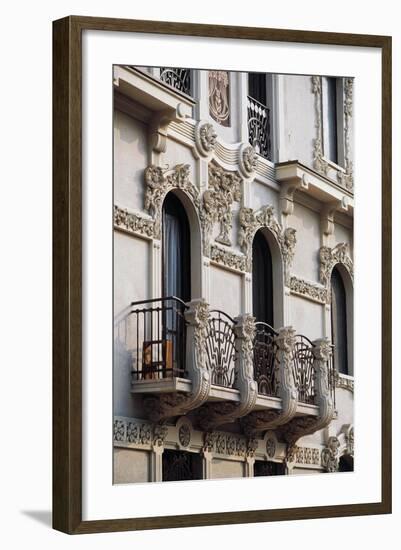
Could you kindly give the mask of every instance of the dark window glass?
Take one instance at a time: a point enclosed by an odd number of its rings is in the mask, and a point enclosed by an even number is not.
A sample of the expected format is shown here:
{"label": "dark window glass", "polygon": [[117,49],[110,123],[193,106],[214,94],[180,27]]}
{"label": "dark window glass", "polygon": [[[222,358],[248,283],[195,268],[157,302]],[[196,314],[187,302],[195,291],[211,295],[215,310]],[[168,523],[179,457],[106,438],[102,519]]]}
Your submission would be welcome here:
{"label": "dark window glass", "polygon": [[248,73],[248,92],[250,96],[258,101],[264,105],[266,105],[267,99],[266,74],[260,73]]}
{"label": "dark window glass", "polygon": [[258,231],[255,235],[253,242],[253,259],[252,270],[253,292],[253,314],[256,318],[256,321],[262,321],[274,327],[273,310],[273,291],[272,268],[272,259],[269,246],[261,231]]}
{"label": "dark window glass", "polygon": [[173,193],[169,193],[166,198],[163,205],[163,292],[164,296],[175,296],[186,302],[191,299],[190,278],[190,235],[188,218],[184,209],[180,201]]}
{"label": "dark window glass", "polygon": [[332,270],[331,283],[331,314],[332,336],[334,346],[334,364],[336,369],[341,373],[348,374],[347,327],[346,293],[341,275],[336,267]]}
{"label": "dark window glass", "polygon": [[254,477],[265,476],[285,475],[285,469],[284,464],[268,461],[255,461],[254,468]]}
{"label": "dark window glass", "polygon": [[339,471],[342,472],[352,472],[354,469],[353,463],[353,459],[352,457],[347,455],[342,455],[344,456],[340,457],[339,464]]}
{"label": "dark window glass", "polygon": [[337,125],[337,80],[333,77],[325,77],[323,80],[323,107],[325,112],[324,123],[327,126],[324,129],[324,155],[330,160],[335,163],[338,163]]}
{"label": "dark window glass", "polygon": [[203,478],[202,473],[202,457],[198,454],[188,452],[184,451],[164,450],[162,457],[162,477],[163,481],[181,481],[201,479]]}

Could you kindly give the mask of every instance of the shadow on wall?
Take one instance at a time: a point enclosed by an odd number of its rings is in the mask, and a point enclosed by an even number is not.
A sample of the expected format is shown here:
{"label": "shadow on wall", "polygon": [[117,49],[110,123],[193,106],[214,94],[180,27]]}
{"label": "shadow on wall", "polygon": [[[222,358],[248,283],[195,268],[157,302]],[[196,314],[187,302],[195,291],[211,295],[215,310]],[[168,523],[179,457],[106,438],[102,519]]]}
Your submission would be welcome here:
{"label": "shadow on wall", "polygon": [[50,510],[22,510],[21,512],[22,514],[47,527],[52,527],[52,514]]}

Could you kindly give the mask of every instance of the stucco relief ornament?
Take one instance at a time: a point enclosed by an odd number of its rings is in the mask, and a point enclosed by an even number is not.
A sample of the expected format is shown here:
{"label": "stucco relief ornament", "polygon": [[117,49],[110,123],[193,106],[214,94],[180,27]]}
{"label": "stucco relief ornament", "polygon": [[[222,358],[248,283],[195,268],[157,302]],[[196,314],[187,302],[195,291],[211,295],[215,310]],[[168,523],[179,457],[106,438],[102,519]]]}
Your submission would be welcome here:
{"label": "stucco relief ornament", "polygon": [[333,436],[328,439],[327,447],[322,451],[321,456],[321,462],[323,466],[327,472],[332,473],[338,471],[339,463],[339,451],[340,443],[337,437]]}
{"label": "stucco relief ornament", "polygon": [[238,242],[246,257],[246,263],[247,271],[252,272],[252,244],[255,233],[260,229],[265,228],[269,230],[275,238],[280,248],[284,263],[284,271],[286,284],[289,284],[289,269],[293,260],[296,242],[296,229],[288,227],[283,231],[282,227],[274,215],[274,207],[271,205],[266,205],[256,212],[252,209],[247,207],[241,207],[239,214],[240,229],[238,235]]}
{"label": "stucco relief ornament", "polygon": [[189,444],[191,439],[191,431],[188,425],[186,424],[182,424],[179,429],[179,433],[178,435],[180,444],[184,447],[188,447]]}
{"label": "stucco relief ornament", "polygon": [[328,293],[326,288],[318,285],[293,276],[291,276],[289,286],[292,292],[306,297],[313,301],[323,304],[327,303],[328,299]]}
{"label": "stucco relief ornament", "polygon": [[255,150],[251,145],[247,144],[243,144],[240,148],[239,155],[239,167],[242,174],[245,178],[249,178],[255,175],[257,167],[258,160],[258,156]]}
{"label": "stucco relief ornament", "polygon": [[125,425],[124,421],[119,420],[115,420],[114,423],[114,440],[117,441],[124,441],[125,439]]}
{"label": "stucco relief ornament", "polygon": [[213,452],[217,437],[217,432],[213,431],[209,432],[206,432],[204,436],[204,440],[203,449],[204,452]]}
{"label": "stucco relief ornament", "polygon": [[350,132],[351,120],[353,113],[353,86],[354,78],[344,78],[344,105],[343,109],[344,117],[344,128],[345,172],[339,171],[337,175],[338,182],[349,190],[353,192],[353,188],[354,184],[353,179],[353,164],[351,159],[350,144]]}
{"label": "stucco relief ornament", "polygon": [[153,445],[156,446],[163,446],[166,437],[168,432],[168,427],[165,425],[160,424],[156,424],[153,429]]}
{"label": "stucco relief ornament", "polygon": [[243,193],[241,192],[242,180],[236,172],[229,172],[218,166],[211,163],[208,169],[208,183],[209,187],[204,193],[202,199],[202,205],[200,215],[202,225],[204,253],[206,255],[210,255],[210,238],[214,223],[219,222],[220,226],[220,231],[215,240],[224,245],[231,246],[232,214],[231,207],[234,201],[239,202]]}
{"label": "stucco relief ornament", "polygon": [[197,150],[199,154],[203,157],[207,157],[214,151],[216,144],[217,138],[217,134],[212,124],[202,121],[200,121],[195,128],[195,141]]}
{"label": "stucco relief ornament", "polygon": [[269,458],[274,458],[276,451],[276,444],[275,440],[271,437],[268,437],[266,441],[266,453]]}
{"label": "stucco relief ornament", "polygon": [[190,166],[187,164],[178,164],[172,169],[166,168],[163,170],[160,166],[150,165],[145,170],[145,182],[146,186],[144,207],[154,219],[154,234],[155,238],[160,238],[161,232],[161,210],[163,201],[166,194],[173,189],[180,189],[189,197],[197,209],[199,208],[199,190],[190,180]]}
{"label": "stucco relief ornament", "polygon": [[313,165],[316,171],[324,175],[327,175],[329,168],[327,161],[323,157],[323,146],[322,123],[322,108],[321,103],[322,101],[321,76],[311,76],[312,88],[312,92],[315,97],[315,118],[316,138],[314,139],[313,158],[314,160]]}
{"label": "stucco relief ornament", "polygon": [[351,277],[353,280],[353,262],[350,256],[349,246],[348,243],[339,243],[333,249],[325,246],[321,247],[319,252],[320,260],[320,282],[328,288],[330,284],[331,274],[333,269],[336,264],[340,263],[345,266]]}
{"label": "stucco relief ornament", "polygon": [[215,245],[211,245],[210,252],[210,259],[215,262],[230,268],[240,271],[244,272],[246,269],[246,259],[244,255],[240,255],[229,250],[219,247]]}
{"label": "stucco relief ornament", "polygon": [[145,218],[134,213],[128,212],[128,210],[121,208],[114,204],[114,227],[117,229],[121,229],[127,231],[131,233],[138,233],[145,236],[152,237],[154,233],[154,220]]}

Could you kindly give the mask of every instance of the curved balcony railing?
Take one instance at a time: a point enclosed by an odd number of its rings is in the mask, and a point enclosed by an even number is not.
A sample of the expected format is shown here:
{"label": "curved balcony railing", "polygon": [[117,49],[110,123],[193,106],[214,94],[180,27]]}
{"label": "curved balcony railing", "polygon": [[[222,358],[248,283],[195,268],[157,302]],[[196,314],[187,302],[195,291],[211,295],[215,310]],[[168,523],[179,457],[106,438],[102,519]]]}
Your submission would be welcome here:
{"label": "curved balcony railing", "polygon": [[270,120],[270,112],[267,106],[264,105],[252,97],[248,95],[247,99],[248,131],[249,141],[256,151],[259,154],[265,158],[271,160]]}
{"label": "curved balcony railing", "polygon": [[160,67],[160,79],[167,84],[180,91],[188,95],[191,95],[191,70],[184,68],[176,68]]}
{"label": "curved balcony railing", "polygon": [[315,404],[315,372],[313,348],[313,344],[305,335],[296,335],[293,353],[293,375],[296,388],[297,388],[299,401],[308,404]]}
{"label": "curved balcony railing", "polygon": [[258,385],[258,393],[269,396],[278,396],[278,384],[277,345],[274,339],[278,334],[271,326],[263,322],[256,322],[255,325],[256,332],[253,344],[254,348],[254,377]]}
{"label": "curved balcony railing", "polygon": [[233,388],[235,381],[235,364],[236,358],[234,325],[235,321],[227,314],[219,310],[211,310],[210,314],[208,330],[206,340],[207,360],[208,368],[211,374],[211,378],[212,384]]}
{"label": "curved balcony railing", "polygon": [[186,324],[184,312],[187,307],[183,301],[176,297],[168,297],[136,302],[131,303],[130,318],[130,331],[134,338],[134,344],[132,348],[133,370],[133,380],[161,379],[173,377],[186,377],[185,365],[186,335]]}

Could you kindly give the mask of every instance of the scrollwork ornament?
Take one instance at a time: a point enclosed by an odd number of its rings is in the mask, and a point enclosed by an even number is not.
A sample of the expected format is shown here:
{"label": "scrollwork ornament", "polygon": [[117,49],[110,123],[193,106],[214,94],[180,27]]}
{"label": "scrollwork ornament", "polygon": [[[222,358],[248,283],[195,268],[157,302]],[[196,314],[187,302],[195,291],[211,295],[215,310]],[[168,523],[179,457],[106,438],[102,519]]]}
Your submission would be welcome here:
{"label": "scrollwork ornament", "polygon": [[323,466],[327,472],[332,473],[338,471],[339,463],[339,451],[340,443],[337,437],[333,436],[328,439],[326,448],[322,450],[321,457],[321,462]]}
{"label": "scrollwork ornament", "polygon": [[188,424],[185,423],[180,426],[179,431],[179,441],[182,447],[188,447],[190,443],[191,439],[191,431],[188,425]]}
{"label": "scrollwork ornament", "polygon": [[200,121],[195,128],[195,141],[198,153],[203,157],[208,157],[214,151],[216,144],[217,138],[217,134],[212,124],[204,121]]}
{"label": "scrollwork ornament", "polygon": [[270,437],[268,437],[266,441],[266,453],[269,458],[274,458],[276,451],[276,443],[274,438]]}
{"label": "scrollwork ornament", "polygon": [[239,155],[239,167],[242,174],[245,178],[250,178],[254,176],[257,168],[258,160],[258,156],[255,150],[251,145],[247,144],[243,144],[240,148]]}
{"label": "scrollwork ornament", "polygon": [[333,248],[325,246],[321,247],[319,252],[320,264],[320,281],[328,290],[330,286],[331,274],[333,269],[336,264],[340,263],[344,265],[350,275],[350,276],[353,281],[353,262],[350,256],[349,243],[339,243]]}

